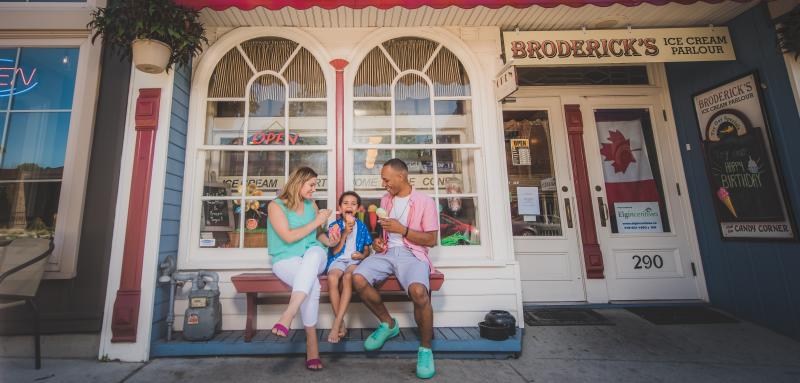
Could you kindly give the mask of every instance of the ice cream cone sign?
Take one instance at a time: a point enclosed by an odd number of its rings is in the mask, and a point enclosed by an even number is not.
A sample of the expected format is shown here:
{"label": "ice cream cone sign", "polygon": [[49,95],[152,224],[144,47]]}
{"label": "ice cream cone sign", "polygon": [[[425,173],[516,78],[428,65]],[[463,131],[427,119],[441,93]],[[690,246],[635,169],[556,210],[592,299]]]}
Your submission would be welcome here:
{"label": "ice cream cone sign", "polygon": [[734,217],[738,218],[735,208],[734,208],[728,191],[724,187],[720,187],[717,192],[717,196],[720,200],[727,208],[733,215]]}

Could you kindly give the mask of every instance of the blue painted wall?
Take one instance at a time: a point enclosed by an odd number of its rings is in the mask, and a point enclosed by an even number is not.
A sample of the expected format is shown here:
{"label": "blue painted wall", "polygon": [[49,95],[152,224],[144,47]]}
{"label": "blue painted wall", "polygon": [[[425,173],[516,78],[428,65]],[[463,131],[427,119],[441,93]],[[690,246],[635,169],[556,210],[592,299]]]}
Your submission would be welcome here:
{"label": "blue painted wall", "polygon": [[[173,256],[177,260],[181,210],[181,202],[184,172],[186,139],[187,130],[191,67],[187,66],[175,69],[173,96],[171,111],[168,152],[160,241],[158,259],[159,264],[168,256]],[[169,284],[158,284],[155,293],[153,323],[151,342],[166,337],[166,319],[169,308]]]}
{"label": "blue painted wall", "polygon": [[774,142],[774,149],[782,167],[781,177],[786,186],[795,217],[800,217],[800,151],[796,148],[800,140],[800,121],[782,55],[776,47],[776,38],[766,5],[762,3],[728,23],[737,57],[735,62],[672,63],[667,65],[667,72],[681,149],[690,143],[693,149],[682,153],[709,294],[713,305],[740,317],[766,326],[800,340],[800,242],[721,241],[705,168],[698,127],[692,103],[692,94],[707,89],[751,71],[757,71],[766,89],[762,89]]}

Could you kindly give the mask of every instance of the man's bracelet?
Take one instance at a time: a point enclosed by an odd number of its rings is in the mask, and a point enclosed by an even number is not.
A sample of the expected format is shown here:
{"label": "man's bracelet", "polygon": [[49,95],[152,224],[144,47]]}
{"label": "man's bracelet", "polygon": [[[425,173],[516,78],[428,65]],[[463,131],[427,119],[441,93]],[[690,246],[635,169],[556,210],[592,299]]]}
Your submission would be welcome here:
{"label": "man's bracelet", "polygon": [[405,234],[404,232],[403,237],[407,237],[409,230],[409,229],[407,226],[405,229]]}

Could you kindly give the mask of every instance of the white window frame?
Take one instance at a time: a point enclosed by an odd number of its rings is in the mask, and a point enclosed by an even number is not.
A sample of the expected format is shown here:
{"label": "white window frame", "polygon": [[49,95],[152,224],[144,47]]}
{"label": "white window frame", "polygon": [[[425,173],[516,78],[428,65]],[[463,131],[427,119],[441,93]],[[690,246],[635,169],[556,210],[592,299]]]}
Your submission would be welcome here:
{"label": "white window frame", "polygon": [[[434,190],[432,194],[425,191],[438,205],[441,198],[453,197],[474,198],[477,202],[477,209],[476,221],[480,235],[480,245],[444,246],[438,244],[441,240],[439,231],[437,231],[437,246],[431,249],[430,254],[433,262],[439,267],[474,265],[494,262],[495,256],[492,246],[492,233],[489,229],[489,209],[486,196],[487,192],[484,170],[485,165],[482,132],[478,129],[481,117],[482,101],[476,94],[480,87],[477,82],[478,74],[473,71],[454,47],[426,33],[396,31],[370,45],[362,44],[357,54],[359,58],[350,64],[345,88],[348,95],[345,107],[346,112],[345,153],[345,190],[354,185],[354,151],[371,149],[386,150],[431,150],[434,180],[438,178],[436,151],[444,149],[466,150],[475,156],[474,163],[475,191],[471,193],[447,194],[440,192],[438,182],[434,182]],[[395,86],[399,79],[408,74],[414,74],[423,78],[428,84],[431,96],[430,101],[432,127],[432,144],[396,144],[396,119],[394,101]],[[354,143],[355,129],[354,103],[358,101],[387,101],[391,103],[391,144],[368,144]],[[473,142],[464,144],[436,144],[437,134],[435,108],[435,100],[465,100],[471,103],[471,125],[473,136]],[[425,73],[443,47],[448,48],[459,60],[464,67],[470,82],[470,96],[435,96],[435,91],[430,79]],[[354,93],[355,79],[359,68],[369,52],[376,47],[379,47],[397,74],[390,85],[390,97],[356,97]],[[401,70],[382,45],[385,41],[402,37],[426,39],[438,44],[422,71],[414,70]],[[361,191],[357,190],[363,199],[379,198],[385,193]]]}
{"label": "white window frame", "polygon": [[45,39],[39,30],[29,33],[19,32],[15,35],[0,35],[0,48],[78,48],[79,52],[71,112],[58,209],[58,220],[55,230],[55,248],[46,266],[45,279],[69,279],[77,276],[77,264],[86,189],[99,81],[101,49],[101,43],[92,44],[88,31],[79,31],[54,32],[47,34]]}
{"label": "white window frame", "polygon": [[[209,48],[200,60],[194,73],[190,100],[189,127],[187,134],[186,165],[181,212],[181,237],[178,254],[178,268],[187,270],[204,268],[225,270],[236,269],[271,269],[267,248],[203,248],[199,247],[202,200],[236,200],[244,197],[231,196],[223,198],[202,196],[205,168],[205,157],[201,154],[210,150],[231,150],[249,152],[281,151],[286,153],[284,175],[288,179],[289,152],[322,151],[328,152],[327,177],[327,191],[315,193],[315,198],[326,199],[329,207],[335,202],[335,88],[333,68],[327,64],[330,60],[320,44],[304,32],[294,28],[271,28],[250,27],[237,29],[227,34]],[[249,105],[247,101],[251,84],[260,76],[267,74],[283,78],[282,74],[302,47],[306,48],[317,61],[323,73],[326,89],[326,98],[289,98],[287,93],[285,122],[289,120],[289,101],[326,101],[326,123],[327,145],[289,145],[286,139],[283,145],[205,145],[206,112],[208,101],[234,101],[245,102],[245,136],[249,123]],[[237,47],[252,73],[245,90],[244,98],[228,98],[208,97],[209,80],[218,63],[229,50]],[[252,39],[262,37],[276,37],[293,41],[298,45],[279,73],[272,71],[257,72],[249,58],[241,49],[240,44]],[[248,197],[244,200],[273,200],[275,196]],[[245,154],[243,176],[246,180],[247,154]],[[287,122],[284,127],[286,133],[290,128]],[[240,227],[244,227],[244,222],[240,220]],[[244,219],[243,215],[234,219]]]}

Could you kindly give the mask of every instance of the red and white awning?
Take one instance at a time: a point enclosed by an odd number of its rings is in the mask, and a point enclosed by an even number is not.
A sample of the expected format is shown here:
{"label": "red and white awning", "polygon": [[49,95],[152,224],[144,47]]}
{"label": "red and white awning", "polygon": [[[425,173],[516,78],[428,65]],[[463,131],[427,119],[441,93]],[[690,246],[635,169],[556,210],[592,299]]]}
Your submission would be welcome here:
{"label": "red and white awning", "polygon": [[[644,4],[663,5],[672,3],[688,5],[699,2],[712,3],[720,3],[726,0],[175,0],[176,3],[188,6],[197,9],[209,8],[218,11],[234,8],[249,10],[259,7],[271,10],[277,10],[287,7],[302,10],[317,7],[328,10],[343,7],[354,9],[361,9],[372,7],[379,9],[387,9],[398,7],[409,9],[415,9],[425,6],[435,9],[441,9],[453,6],[464,9],[471,9],[477,7],[496,9],[508,6],[516,8],[526,8],[534,6],[550,8],[564,5],[575,8],[590,5],[604,7],[615,5],[636,6]],[[745,2],[748,0],[734,0],[740,2]]]}
{"label": "red and white awning", "polygon": [[395,27],[498,27],[503,30],[553,30],[622,28],[629,26],[636,28],[686,27],[722,24],[757,4],[760,0],[470,0],[173,0],[178,3],[201,10],[200,17],[206,27],[244,27],[249,26],[327,28]]}

